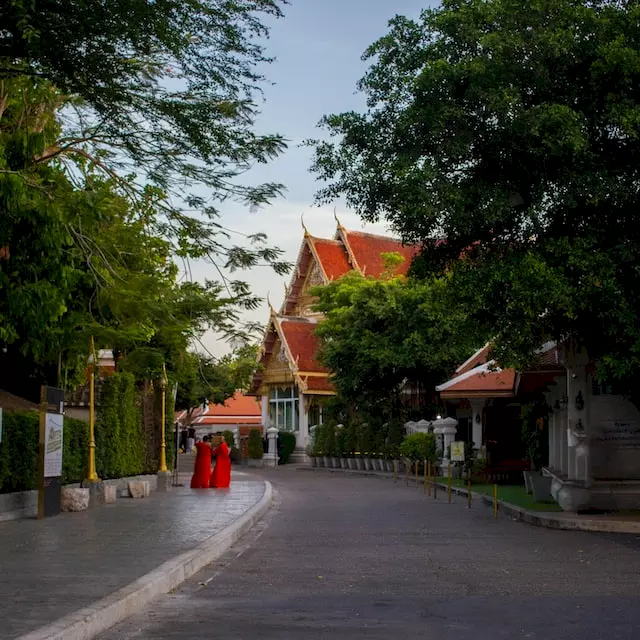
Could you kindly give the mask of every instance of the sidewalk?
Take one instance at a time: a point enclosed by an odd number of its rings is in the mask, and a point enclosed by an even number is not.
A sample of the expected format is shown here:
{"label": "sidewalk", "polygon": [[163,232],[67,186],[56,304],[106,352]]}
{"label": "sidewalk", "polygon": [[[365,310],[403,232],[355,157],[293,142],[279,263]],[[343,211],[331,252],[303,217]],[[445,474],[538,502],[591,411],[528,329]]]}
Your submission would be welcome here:
{"label": "sidewalk", "polygon": [[[530,511],[514,504],[498,499],[500,512],[513,518],[537,526],[566,530],[614,533],[623,533],[640,534],[640,515],[632,515],[600,514],[596,515],[561,512]],[[297,470],[328,472],[384,478],[393,480],[393,474],[387,472],[350,470],[305,466],[299,466]],[[488,506],[492,505],[492,497],[472,491],[473,503],[479,501]],[[467,489],[458,487],[452,487],[452,493],[461,496],[467,497]],[[439,478],[437,484],[441,491],[447,489],[446,479]],[[398,482],[404,482],[404,474],[399,474]]]}
{"label": "sidewalk", "polygon": [[[26,634],[95,603],[148,574],[164,563],[209,541],[220,548],[219,536],[242,526],[248,528],[244,515],[266,510],[271,493],[268,483],[234,470],[231,488],[227,491],[191,490],[188,486],[189,476],[181,474],[180,482],[186,484],[165,494],[155,492],[145,500],[120,499],[114,504],[79,513],[67,513],[41,522],[33,519],[0,523],[0,639],[7,640]],[[182,574],[187,573],[195,563],[192,558],[188,568],[181,567]]]}

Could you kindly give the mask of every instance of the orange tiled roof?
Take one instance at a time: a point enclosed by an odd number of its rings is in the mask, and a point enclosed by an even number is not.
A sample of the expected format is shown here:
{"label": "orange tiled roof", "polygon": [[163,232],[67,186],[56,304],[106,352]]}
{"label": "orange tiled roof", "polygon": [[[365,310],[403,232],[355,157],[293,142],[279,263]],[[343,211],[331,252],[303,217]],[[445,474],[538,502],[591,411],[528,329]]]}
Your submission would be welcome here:
{"label": "orange tiled roof", "polygon": [[252,417],[242,416],[233,417],[231,416],[204,416],[194,421],[193,426],[222,425],[262,425],[262,420],[261,416]]}
{"label": "orange tiled roof", "polygon": [[473,369],[464,373],[436,388],[440,393],[441,398],[489,397],[511,397],[515,395],[516,373],[515,369],[507,369],[494,371],[490,370],[483,364]]}
{"label": "orange tiled roof", "polygon": [[207,412],[198,416],[202,419],[213,417],[220,417],[225,416],[240,417],[261,416],[261,407],[258,401],[253,396],[246,396],[241,392],[237,391],[232,398],[227,399],[224,404],[213,404],[209,405]]}
{"label": "orange tiled roof", "polygon": [[479,365],[485,364],[489,359],[488,357],[490,348],[490,344],[486,344],[483,348],[479,350],[473,355],[465,362],[455,371],[456,375],[460,375],[469,371]]}
{"label": "orange tiled roof", "polygon": [[419,251],[417,246],[411,245],[407,246],[395,239],[361,232],[342,230],[342,234],[345,238],[358,265],[366,276],[379,277],[384,271],[384,262],[381,254],[394,252],[399,253],[406,259],[396,270],[396,275],[404,275],[408,272],[412,261]]}
{"label": "orange tiled roof", "polygon": [[319,392],[323,391],[335,393],[335,388],[331,382],[329,381],[328,377],[313,376],[306,379],[306,386],[308,391],[313,392]]}
{"label": "orange tiled roof", "polygon": [[338,278],[353,269],[348,260],[348,255],[342,242],[335,240],[330,240],[314,238],[309,238],[313,245],[316,253],[320,261],[325,274],[330,280]]}
{"label": "orange tiled roof", "polygon": [[281,329],[290,351],[292,358],[297,364],[298,370],[302,372],[329,372],[326,368],[320,365],[315,359],[315,355],[319,347],[319,338],[314,334],[317,327],[316,323],[300,318],[291,318],[283,317],[279,320]]}

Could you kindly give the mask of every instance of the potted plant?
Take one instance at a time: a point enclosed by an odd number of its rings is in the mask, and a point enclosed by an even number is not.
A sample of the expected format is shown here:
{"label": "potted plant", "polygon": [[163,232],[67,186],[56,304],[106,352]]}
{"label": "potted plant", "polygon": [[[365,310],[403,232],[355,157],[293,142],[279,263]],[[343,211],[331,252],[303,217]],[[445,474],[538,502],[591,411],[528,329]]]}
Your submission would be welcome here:
{"label": "potted plant", "polygon": [[248,454],[249,458],[248,463],[250,467],[262,467],[263,465],[264,447],[261,432],[257,429],[252,429],[249,434],[248,441]]}
{"label": "potted plant", "polygon": [[422,462],[431,462],[434,466],[437,459],[436,444],[436,436],[432,433],[416,433],[406,437],[401,444],[399,448],[399,453],[406,460],[408,464],[418,465]]}
{"label": "potted plant", "polygon": [[522,429],[522,439],[530,466],[530,471],[523,472],[526,488],[532,491],[535,502],[543,502],[551,499],[551,489],[552,477],[542,475],[542,470],[544,462],[543,455],[544,421],[549,413],[549,408],[543,400],[538,400],[522,405],[521,411]]}

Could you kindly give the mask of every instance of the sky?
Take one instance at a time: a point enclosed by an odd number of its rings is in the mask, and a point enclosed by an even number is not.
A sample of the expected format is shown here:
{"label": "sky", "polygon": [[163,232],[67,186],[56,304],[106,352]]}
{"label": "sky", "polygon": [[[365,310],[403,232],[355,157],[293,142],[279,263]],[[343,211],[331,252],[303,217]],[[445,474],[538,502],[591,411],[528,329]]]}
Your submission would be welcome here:
{"label": "sky", "polygon": [[[264,85],[264,102],[256,125],[259,133],[279,133],[289,141],[288,151],[267,165],[258,165],[243,177],[249,183],[272,181],[285,184],[285,196],[254,213],[236,203],[225,204],[221,210],[221,224],[242,233],[265,232],[270,243],[284,250],[284,259],[295,263],[303,237],[301,214],[310,233],[319,237],[332,237],[335,231],[334,207],[342,225],[349,229],[388,234],[385,224],[366,225],[340,201],[321,207],[314,206],[314,194],[322,186],[310,172],[312,149],[299,146],[303,140],[320,136],[318,122],[323,115],[351,110],[364,110],[364,95],[356,93],[356,84],[368,67],[360,58],[367,47],[387,32],[388,21],[397,14],[418,17],[420,10],[434,4],[428,0],[293,0],[284,9],[285,17],[273,22],[265,53],[276,60],[264,70],[269,84]],[[259,309],[244,314],[244,319],[264,323],[268,320],[267,294],[278,309],[284,297],[284,285],[290,281],[290,276],[279,276],[263,266],[233,276],[250,284],[253,292],[264,300]],[[211,331],[203,337],[203,346],[217,357],[228,351],[230,347]],[[197,262],[191,268],[195,279],[217,279],[213,266]]]}

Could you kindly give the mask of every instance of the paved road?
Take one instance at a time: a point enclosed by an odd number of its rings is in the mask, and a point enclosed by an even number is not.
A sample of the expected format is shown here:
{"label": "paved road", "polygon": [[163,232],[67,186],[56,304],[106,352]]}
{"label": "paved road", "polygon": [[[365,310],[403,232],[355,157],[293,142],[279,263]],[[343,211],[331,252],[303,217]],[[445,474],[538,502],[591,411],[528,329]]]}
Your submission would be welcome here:
{"label": "paved road", "polygon": [[120,499],[114,504],[78,513],[67,513],[42,521],[32,519],[0,523],[0,640],[15,638],[103,598],[180,554],[193,548],[231,523],[263,497],[264,483],[239,476],[229,491],[190,490],[188,485],[164,494],[154,493],[144,500]]}
{"label": "paved road", "polygon": [[437,501],[424,497],[422,491],[382,479],[280,469],[262,473],[278,488],[278,504],[259,528],[239,543],[223,564],[211,565],[174,594],[161,598],[152,607],[104,633],[102,640],[191,639],[217,638],[246,640],[427,638],[441,640],[543,639],[548,640],[627,640],[640,638],[640,551],[635,537],[543,530],[503,517],[493,521],[491,510],[477,503],[468,511],[465,500],[457,497],[450,506],[440,493]]}

